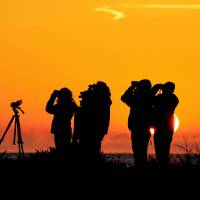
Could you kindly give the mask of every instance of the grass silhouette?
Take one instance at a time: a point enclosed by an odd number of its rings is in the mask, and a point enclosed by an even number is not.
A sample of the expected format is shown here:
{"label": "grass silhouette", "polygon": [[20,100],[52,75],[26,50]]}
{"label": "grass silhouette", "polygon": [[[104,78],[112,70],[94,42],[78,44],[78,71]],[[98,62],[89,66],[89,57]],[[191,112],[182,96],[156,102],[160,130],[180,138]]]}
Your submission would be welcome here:
{"label": "grass silhouette", "polygon": [[[148,168],[144,170],[138,169],[133,165],[129,165],[119,159],[115,159],[110,155],[102,153],[98,159],[92,159],[85,155],[78,156],[77,152],[73,153],[70,152],[64,156],[58,156],[54,148],[48,148],[50,149],[39,151],[39,150],[27,156],[22,161],[18,158],[14,160],[9,158],[5,151],[1,157],[0,164],[1,180],[22,180],[26,183],[36,183],[35,192],[41,187],[42,193],[44,186],[48,188],[47,193],[54,189],[58,191],[62,188],[63,193],[66,189],[66,194],[69,190],[74,190],[75,194],[82,189],[89,192],[96,191],[98,195],[108,192],[113,195],[119,194],[120,190],[123,194],[138,195],[143,195],[149,198],[149,194],[155,195],[159,188],[163,190],[163,195],[169,194],[173,191],[182,194],[184,186],[188,190],[189,186],[193,192],[194,183],[200,179],[200,154],[196,153],[185,154],[180,156],[172,155],[170,158],[170,165],[167,169],[160,168],[154,156],[149,156]],[[67,187],[66,185],[71,185]]]}
{"label": "grass silhouette", "polygon": [[102,153],[100,157],[94,159],[84,154],[78,154],[77,152],[71,151],[65,154],[61,155],[57,153],[55,149],[50,147],[49,149],[40,151],[38,150],[34,153],[27,156],[22,160],[18,158],[14,160],[9,158],[9,155],[4,151],[0,156],[0,169],[3,167],[5,171],[11,167],[10,162],[14,166],[18,167],[21,171],[29,169],[34,171],[38,173],[42,173],[50,170],[53,174],[53,172],[57,172],[63,175],[70,176],[91,176],[101,178],[121,178],[129,180],[135,179],[139,179],[142,177],[149,179],[153,179],[157,178],[160,179],[164,178],[171,179],[197,178],[200,177],[200,153],[192,153],[192,150],[188,151],[188,147],[181,146],[180,148],[185,148],[185,154],[181,155],[171,155],[169,167],[164,169],[160,167],[155,158],[155,156],[149,156],[148,167],[145,169],[138,169],[133,165],[131,166],[126,163],[107,154]]}

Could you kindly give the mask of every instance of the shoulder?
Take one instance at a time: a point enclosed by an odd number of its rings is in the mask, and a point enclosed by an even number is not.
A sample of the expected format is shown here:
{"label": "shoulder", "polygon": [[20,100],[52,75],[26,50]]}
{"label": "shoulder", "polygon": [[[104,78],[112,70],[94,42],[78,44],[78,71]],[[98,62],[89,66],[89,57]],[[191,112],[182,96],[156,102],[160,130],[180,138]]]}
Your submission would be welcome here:
{"label": "shoulder", "polygon": [[179,101],[178,97],[174,94],[172,96],[173,101],[178,103]]}

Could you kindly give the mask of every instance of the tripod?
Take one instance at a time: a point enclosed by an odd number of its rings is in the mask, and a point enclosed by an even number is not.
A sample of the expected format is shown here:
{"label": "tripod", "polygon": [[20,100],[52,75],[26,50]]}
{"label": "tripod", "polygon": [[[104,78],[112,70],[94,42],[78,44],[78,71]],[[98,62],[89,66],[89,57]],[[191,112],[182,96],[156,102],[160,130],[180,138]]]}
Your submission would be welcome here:
{"label": "tripod", "polygon": [[16,143],[16,136],[18,140],[18,142],[17,140],[19,151],[19,158],[24,158],[23,139],[22,141],[21,129],[19,117],[19,113],[18,109],[19,110],[24,114],[24,111],[18,106],[16,107],[12,107],[12,108],[14,112],[14,114],[11,119],[1,139],[0,140],[0,144],[2,143],[7,133],[13,122],[14,122],[14,130],[13,145],[17,144]]}

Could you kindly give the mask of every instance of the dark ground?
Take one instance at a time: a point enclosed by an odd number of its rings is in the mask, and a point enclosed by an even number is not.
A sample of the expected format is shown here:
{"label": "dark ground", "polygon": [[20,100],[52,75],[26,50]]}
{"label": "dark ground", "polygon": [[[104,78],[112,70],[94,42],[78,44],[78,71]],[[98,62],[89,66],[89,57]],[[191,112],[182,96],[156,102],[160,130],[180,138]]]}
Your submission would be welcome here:
{"label": "dark ground", "polygon": [[39,193],[46,196],[57,195],[56,200],[63,196],[67,197],[71,194],[74,198],[80,195],[85,198],[91,196],[95,200],[97,197],[106,198],[108,194],[113,197],[121,195],[125,198],[128,195],[134,197],[138,196],[153,199],[157,198],[161,199],[170,198],[175,195],[182,196],[190,195],[190,199],[194,195],[199,195],[200,175],[200,159],[199,155],[186,155],[179,160],[172,162],[168,169],[160,169],[158,165],[154,159],[150,159],[149,166],[146,170],[139,170],[134,167],[127,167],[125,163],[110,160],[108,161],[104,155],[102,159],[92,161],[83,155],[80,159],[76,156],[67,156],[65,159],[55,156],[54,152],[37,152],[30,157],[24,160],[19,159],[15,160],[6,159],[6,156],[0,160],[0,171],[1,177],[0,179],[2,184],[1,189],[12,188],[10,191],[14,188],[19,188],[18,192],[23,193],[28,191],[32,195],[39,195]]}

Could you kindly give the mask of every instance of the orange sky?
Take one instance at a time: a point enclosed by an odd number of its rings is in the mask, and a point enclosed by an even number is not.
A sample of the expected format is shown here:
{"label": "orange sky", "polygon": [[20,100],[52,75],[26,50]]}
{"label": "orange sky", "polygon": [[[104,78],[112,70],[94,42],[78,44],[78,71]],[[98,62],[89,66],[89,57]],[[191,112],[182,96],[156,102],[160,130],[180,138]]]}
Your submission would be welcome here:
{"label": "orange sky", "polygon": [[[25,151],[31,151],[45,149],[53,145],[53,139],[50,133],[51,116],[45,112],[45,106],[51,92],[64,86],[71,88],[77,102],[79,93],[87,88],[88,84],[101,80],[105,81],[110,87],[112,94],[112,101],[111,122],[109,132],[104,141],[103,148],[104,152],[131,152],[130,137],[127,125],[127,120],[129,109],[120,101],[120,97],[131,81],[145,78],[149,78],[153,83],[171,81],[176,82],[176,93],[180,100],[176,113],[180,119],[180,127],[174,138],[174,144],[180,143],[184,138],[191,143],[199,141],[200,97],[198,90],[200,86],[200,58],[199,54],[200,50],[200,9],[163,9],[159,8],[153,9],[135,7],[132,5],[159,4],[200,4],[200,1],[179,0],[175,2],[171,0],[159,1],[144,0],[140,1],[125,0],[111,1],[77,0],[73,1],[59,0],[55,1],[51,0],[9,0],[0,2],[0,65],[1,69],[0,78],[0,92],[1,96],[0,107],[0,130],[2,134],[12,114],[10,102],[22,98],[25,115],[21,116],[22,132],[25,144]],[[125,14],[124,19],[114,20],[112,14],[101,12],[94,12],[94,8],[109,6]],[[18,149],[12,146],[12,132],[10,132],[4,142],[0,147],[0,151],[8,150],[13,151]],[[129,6],[123,7],[124,3]]]}

